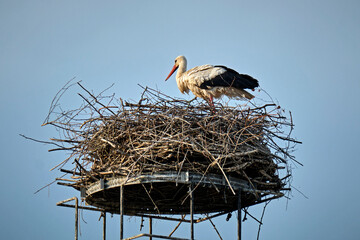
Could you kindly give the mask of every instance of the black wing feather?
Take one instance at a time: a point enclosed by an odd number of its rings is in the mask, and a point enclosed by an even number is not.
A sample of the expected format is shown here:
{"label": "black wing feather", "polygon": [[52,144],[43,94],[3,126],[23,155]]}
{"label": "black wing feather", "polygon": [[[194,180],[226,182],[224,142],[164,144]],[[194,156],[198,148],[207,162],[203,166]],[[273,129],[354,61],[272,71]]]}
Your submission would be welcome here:
{"label": "black wing feather", "polygon": [[258,82],[259,81],[254,78],[246,74],[240,74],[234,70],[221,65],[217,65],[213,67],[220,67],[226,69],[226,71],[212,79],[203,82],[199,87],[202,89],[209,89],[213,87],[233,87],[239,89],[253,89],[259,86]]}

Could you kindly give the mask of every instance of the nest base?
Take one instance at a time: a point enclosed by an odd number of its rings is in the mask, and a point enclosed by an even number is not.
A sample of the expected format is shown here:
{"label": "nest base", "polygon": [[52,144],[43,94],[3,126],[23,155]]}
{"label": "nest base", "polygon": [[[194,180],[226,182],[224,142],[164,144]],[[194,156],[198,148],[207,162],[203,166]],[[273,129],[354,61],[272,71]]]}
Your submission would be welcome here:
{"label": "nest base", "polygon": [[[108,212],[119,213],[120,203],[120,186],[124,186],[124,214],[129,215],[140,214],[186,214],[190,212],[189,193],[189,186],[192,185],[194,200],[194,213],[198,214],[216,212],[230,212],[236,210],[238,201],[239,192],[241,192],[241,197],[242,207],[246,207],[260,203],[264,201],[264,194],[259,195],[257,190],[243,180],[229,177],[228,179],[221,175],[209,174],[205,176],[196,173],[186,172],[182,172],[179,174],[175,172],[165,172],[148,175],[140,175],[129,178],[127,177],[114,177],[107,180],[100,180],[87,187],[85,201],[91,205],[103,209]],[[271,197],[281,197],[282,193],[277,193]],[[268,194],[274,194],[269,191]]]}

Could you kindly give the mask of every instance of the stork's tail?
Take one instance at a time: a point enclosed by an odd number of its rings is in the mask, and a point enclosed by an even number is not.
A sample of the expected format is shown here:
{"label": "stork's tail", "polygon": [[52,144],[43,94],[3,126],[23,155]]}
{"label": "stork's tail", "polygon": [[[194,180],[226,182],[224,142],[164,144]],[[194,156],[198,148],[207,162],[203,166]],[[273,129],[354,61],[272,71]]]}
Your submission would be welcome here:
{"label": "stork's tail", "polygon": [[251,94],[245,90],[243,89],[231,88],[227,91],[226,95],[230,97],[236,97],[245,98],[250,100],[254,98],[254,95]]}
{"label": "stork's tail", "polygon": [[254,95],[251,94],[245,90],[239,90],[241,91],[241,95],[243,95],[240,97],[244,97],[250,100],[254,98]]}

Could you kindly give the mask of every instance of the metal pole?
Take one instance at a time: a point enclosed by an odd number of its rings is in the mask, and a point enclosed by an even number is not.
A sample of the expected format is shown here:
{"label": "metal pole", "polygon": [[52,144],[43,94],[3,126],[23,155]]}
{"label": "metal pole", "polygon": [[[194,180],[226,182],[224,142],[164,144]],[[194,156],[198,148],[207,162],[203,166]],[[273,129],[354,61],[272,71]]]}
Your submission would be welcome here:
{"label": "metal pole", "polygon": [[103,240],[106,240],[106,211],[104,211],[103,214]]}
{"label": "metal pole", "polygon": [[152,217],[149,217],[149,235],[150,233],[149,239],[152,240]]}
{"label": "metal pole", "polygon": [[241,190],[239,190],[238,195],[239,195],[238,198],[238,240],[239,240],[243,239],[241,237]]}
{"label": "metal pole", "polygon": [[75,240],[78,240],[78,199],[79,198],[75,197]]}
{"label": "metal pole", "polygon": [[190,184],[189,187],[190,204],[190,217],[191,233],[191,238],[189,239],[194,240],[194,221],[193,217],[194,207],[193,199],[192,184]]}
{"label": "metal pole", "polygon": [[121,185],[120,188],[120,240],[124,239],[123,238],[123,206],[124,208],[123,203],[123,185]]}

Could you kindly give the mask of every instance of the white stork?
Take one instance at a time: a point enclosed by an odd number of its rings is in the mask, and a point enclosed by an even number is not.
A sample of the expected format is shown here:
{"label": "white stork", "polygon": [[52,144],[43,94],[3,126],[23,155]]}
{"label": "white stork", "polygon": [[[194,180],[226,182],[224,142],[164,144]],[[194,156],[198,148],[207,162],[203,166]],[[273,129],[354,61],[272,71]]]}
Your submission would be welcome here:
{"label": "white stork", "polygon": [[219,98],[223,95],[230,97],[237,97],[251,99],[255,97],[244,89],[253,89],[259,86],[258,82],[259,81],[248,75],[244,74],[240,74],[234,70],[221,65],[206,65],[198,66],[186,71],[187,65],[187,59],[183,56],[178,56],[175,60],[175,64],[165,81],[169,79],[172,74],[177,70],[176,79],[177,84],[181,93],[192,91],[191,92],[196,96],[207,100],[212,107],[213,105],[213,98]]}

